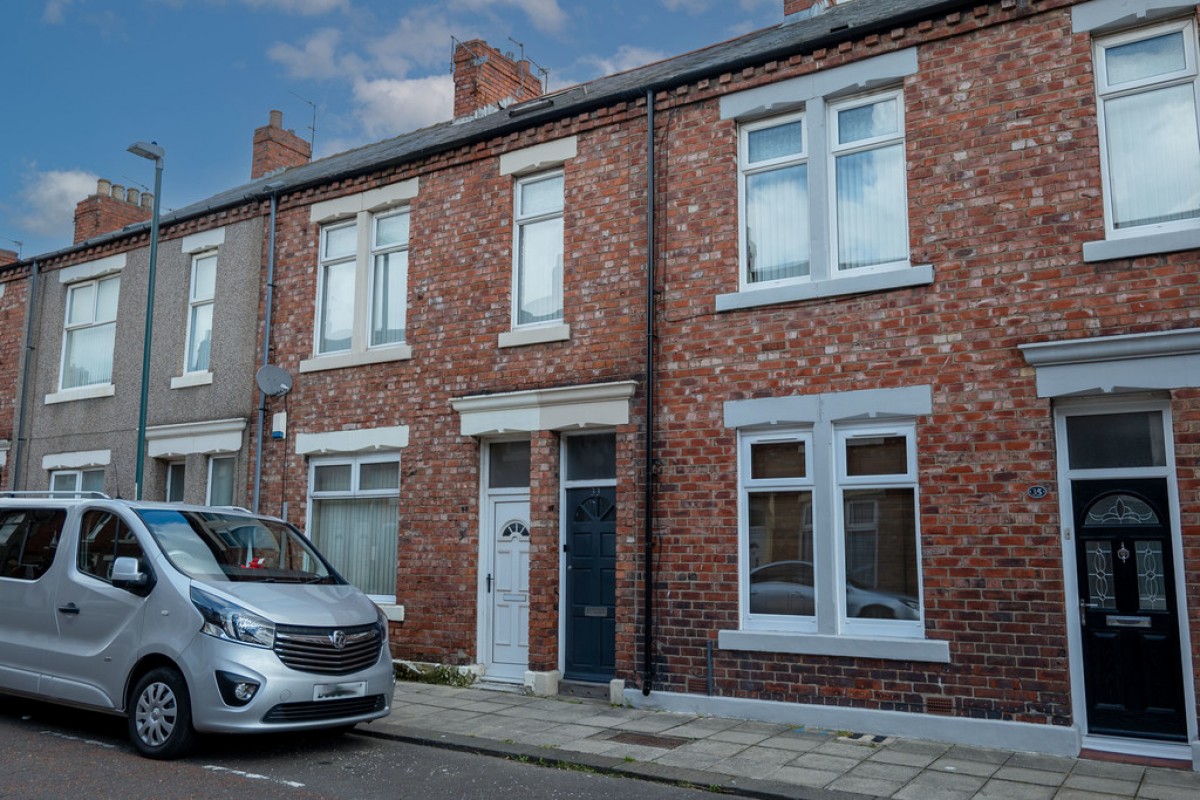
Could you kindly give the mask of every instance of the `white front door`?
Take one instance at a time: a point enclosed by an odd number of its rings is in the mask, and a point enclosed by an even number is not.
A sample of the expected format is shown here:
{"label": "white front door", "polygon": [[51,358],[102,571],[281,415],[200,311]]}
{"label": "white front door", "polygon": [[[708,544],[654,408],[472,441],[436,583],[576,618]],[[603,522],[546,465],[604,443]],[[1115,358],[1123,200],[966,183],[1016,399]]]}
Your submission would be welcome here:
{"label": "white front door", "polygon": [[509,496],[490,499],[490,525],[493,539],[491,572],[485,578],[487,598],[491,611],[490,650],[486,674],[489,679],[521,682],[528,667],[529,639],[529,496]]}

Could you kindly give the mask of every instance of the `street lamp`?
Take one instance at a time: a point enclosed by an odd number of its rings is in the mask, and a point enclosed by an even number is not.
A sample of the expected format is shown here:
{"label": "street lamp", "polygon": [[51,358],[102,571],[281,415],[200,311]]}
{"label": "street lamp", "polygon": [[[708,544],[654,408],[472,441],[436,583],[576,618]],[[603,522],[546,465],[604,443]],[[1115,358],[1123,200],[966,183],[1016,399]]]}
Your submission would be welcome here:
{"label": "street lamp", "polygon": [[145,315],[145,325],[138,422],[134,496],[135,501],[142,499],[146,427],[154,301],[160,202],[164,152],[162,147],[153,142],[137,142],[126,148],[130,153],[155,162],[154,198],[152,207],[147,296]]}

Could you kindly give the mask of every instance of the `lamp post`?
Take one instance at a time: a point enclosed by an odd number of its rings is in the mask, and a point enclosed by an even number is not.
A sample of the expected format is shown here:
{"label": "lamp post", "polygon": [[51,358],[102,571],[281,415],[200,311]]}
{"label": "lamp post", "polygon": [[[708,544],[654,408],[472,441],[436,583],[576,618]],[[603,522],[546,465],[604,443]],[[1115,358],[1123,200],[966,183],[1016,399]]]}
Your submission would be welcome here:
{"label": "lamp post", "polygon": [[139,141],[128,147],[128,152],[155,162],[154,195],[152,209],[146,307],[138,423],[134,495],[135,500],[142,500],[146,426],[154,300],[162,171],[164,163],[164,149],[156,143]]}

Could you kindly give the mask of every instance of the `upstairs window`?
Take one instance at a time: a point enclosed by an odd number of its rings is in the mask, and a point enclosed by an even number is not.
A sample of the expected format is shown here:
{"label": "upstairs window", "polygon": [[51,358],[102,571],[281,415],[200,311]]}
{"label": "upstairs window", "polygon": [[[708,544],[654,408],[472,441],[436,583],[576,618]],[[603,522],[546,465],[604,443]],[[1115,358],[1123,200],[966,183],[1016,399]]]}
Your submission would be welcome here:
{"label": "upstairs window", "polygon": [[375,346],[401,343],[405,341],[406,308],[410,215],[407,208],[399,212],[374,217],[371,252],[373,265],[370,292],[371,314],[370,345]]}
{"label": "upstairs window", "polygon": [[119,275],[108,278],[69,285],[67,292],[60,388],[64,390],[111,383],[116,320],[120,280]]}
{"label": "upstairs window", "polygon": [[354,315],[357,239],[357,228],[354,222],[325,226],[321,231],[320,260],[318,283],[319,298],[318,302],[317,348],[318,355],[350,350],[351,346]]}
{"label": "upstairs window", "polygon": [[514,307],[514,327],[556,323],[563,319],[563,248],[564,178],[561,170],[518,179],[515,186]]}
{"label": "upstairs window", "polygon": [[213,325],[213,310],[215,293],[217,257],[216,253],[193,257],[190,287],[185,372],[207,372],[210,368],[210,356]]}
{"label": "upstairs window", "polygon": [[1194,20],[1188,19],[1100,38],[1094,42],[1107,228],[1111,236],[1133,235],[1200,227],[1200,125],[1198,121],[1196,33]]}

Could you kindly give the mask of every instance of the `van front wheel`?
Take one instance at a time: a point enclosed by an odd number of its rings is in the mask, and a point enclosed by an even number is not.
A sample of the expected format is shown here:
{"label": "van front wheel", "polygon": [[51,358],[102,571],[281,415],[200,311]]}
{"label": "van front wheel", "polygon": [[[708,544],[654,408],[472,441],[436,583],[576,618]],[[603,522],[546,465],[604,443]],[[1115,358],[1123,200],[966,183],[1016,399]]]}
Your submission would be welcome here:
{"label": "van front wheel", "polygon": [[190,702],[185,680],[178,671],[169,667],[159,667],[148,672],[137,682],[132,693],[128,711],[128,728],[131,741],[142,756],[158,759],[172,759],[182,755],[190,748],[195,736],[191,721]]}

